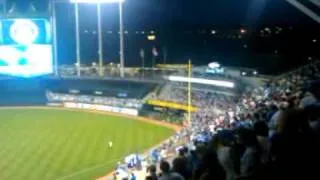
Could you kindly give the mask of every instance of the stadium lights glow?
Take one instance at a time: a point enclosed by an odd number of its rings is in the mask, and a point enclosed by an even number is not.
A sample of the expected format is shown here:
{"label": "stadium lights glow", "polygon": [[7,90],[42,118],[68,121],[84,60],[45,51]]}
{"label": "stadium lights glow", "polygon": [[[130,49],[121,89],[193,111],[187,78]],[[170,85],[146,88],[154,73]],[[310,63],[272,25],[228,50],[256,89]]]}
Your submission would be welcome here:
{"label": "stadium lights glow", "polygon": [[95,4],[100,3],[122,3],[126,0],[70,0],[71,3],[91,3]]}
{"label": "stadium lights glow", "polygon": [[156,36],[154,35],[148,35],[147,38],[149,41],[154,41],[156,38]]}
{"label": "stadium lights glow", "polygon": [[[197,78],[191,78],[191,83],[201,84],[212,85],[217,86],[230,88],[234,88],[234,86],[235,86],[233,82],[224,81],[216,80],[203,79]],[[180,76],[170,76],[169,75],[168,80],[172,81],[183,82],[189,82],[189,78]]]}
{"label": "stadium lights glow", "polygon": [[211,64],[210,62],[208,66],[213,69],[216,68],[220,68],[220,64],[216,62],[212,62]]}
{"label": "stadium lights glow", "polygon": [[247,32],[246,29],[240,29],[240,33],[243,34]]}

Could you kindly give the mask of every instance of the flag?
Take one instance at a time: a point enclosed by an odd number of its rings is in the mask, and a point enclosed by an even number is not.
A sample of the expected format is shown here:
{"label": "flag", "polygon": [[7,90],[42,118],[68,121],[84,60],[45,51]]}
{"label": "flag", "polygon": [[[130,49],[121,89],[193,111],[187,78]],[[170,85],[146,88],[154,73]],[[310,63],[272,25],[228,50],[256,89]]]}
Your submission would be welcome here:
{"label": "flag", "polygon": [[145,57],[145,54],[144,49],[140,49],[140,57],[143,58]]}
{"label": "flag", "polygon": [[152,52],[153,56],[157,57],[159,54],[156,48],[154,47],[153,46]]}

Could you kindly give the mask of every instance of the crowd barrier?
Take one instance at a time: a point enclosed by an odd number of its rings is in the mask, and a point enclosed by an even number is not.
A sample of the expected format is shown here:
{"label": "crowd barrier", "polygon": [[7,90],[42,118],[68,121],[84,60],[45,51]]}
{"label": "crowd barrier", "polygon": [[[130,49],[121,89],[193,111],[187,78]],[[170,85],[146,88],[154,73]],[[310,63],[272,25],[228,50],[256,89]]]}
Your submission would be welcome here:
{"label": "crowd barrier", "polygon": [[[84,109],[102,111],[112,112],[116,113],[120,113],[133,116],[138,116],[138,111],[137,109],[127,108],[116,107],[103,105],[91,104],[81,103],[69,102],[65,102],[60,105],[63,107],[71,108]],[[58,103],[50,103],[49,106],[58,106]]]}

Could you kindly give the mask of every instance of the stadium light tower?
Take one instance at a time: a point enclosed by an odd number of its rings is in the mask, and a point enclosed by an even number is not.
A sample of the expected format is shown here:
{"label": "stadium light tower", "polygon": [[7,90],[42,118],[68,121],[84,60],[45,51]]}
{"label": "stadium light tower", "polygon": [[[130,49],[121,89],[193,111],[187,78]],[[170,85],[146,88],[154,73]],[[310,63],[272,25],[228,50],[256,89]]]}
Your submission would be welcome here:
{"label": "stadium light tower", "polygon": [[[102,25],[101,20],[102,22],[101,11],[101,4],[112,3],[118,3],[119,5],[119,28],[120,34],[119,32],[120,40],[120,53],[119,51],[120,57],[120,75],[123,79],[124,75],[124,38],[123,17],[123,9],[122,4],[123,4],[125,0],[70,0],[70,2],[75,4],[76,25],[76,34],[77,54],[77,63],[81,64],[80,63],[80,45],[79,24],[79,14],[78,5],[79,3],[84,4],[88,3],[91,4],[97,4],[98,27],[98,41],[99,51],[98,49],[99,55],[99,73],[101,77],[103,74],[103,48]],[[78,70],[78,75],[80,75],[80,70]]]}

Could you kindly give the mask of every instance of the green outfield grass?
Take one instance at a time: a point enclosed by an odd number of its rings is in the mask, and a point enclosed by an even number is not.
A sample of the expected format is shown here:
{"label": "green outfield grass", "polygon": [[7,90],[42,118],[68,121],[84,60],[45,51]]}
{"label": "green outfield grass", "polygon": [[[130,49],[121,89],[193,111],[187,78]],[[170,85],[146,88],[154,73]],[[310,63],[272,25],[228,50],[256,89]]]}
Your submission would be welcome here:
{"label": "green outfield grass", "polygon": [[[78,111],[69,111],[53,109],[2,109],[0,112],[0,180],[57,180],[72,179],[76,180],[87,179],[93,179],[104,175],[113,170],[117,162],[130,153],[138,151],[141,152],[155,145],[173,134],[173,130],[144,122],[121,117]],[[107,148],[108,141],[113,141],[113,146],[112,150]]]}

